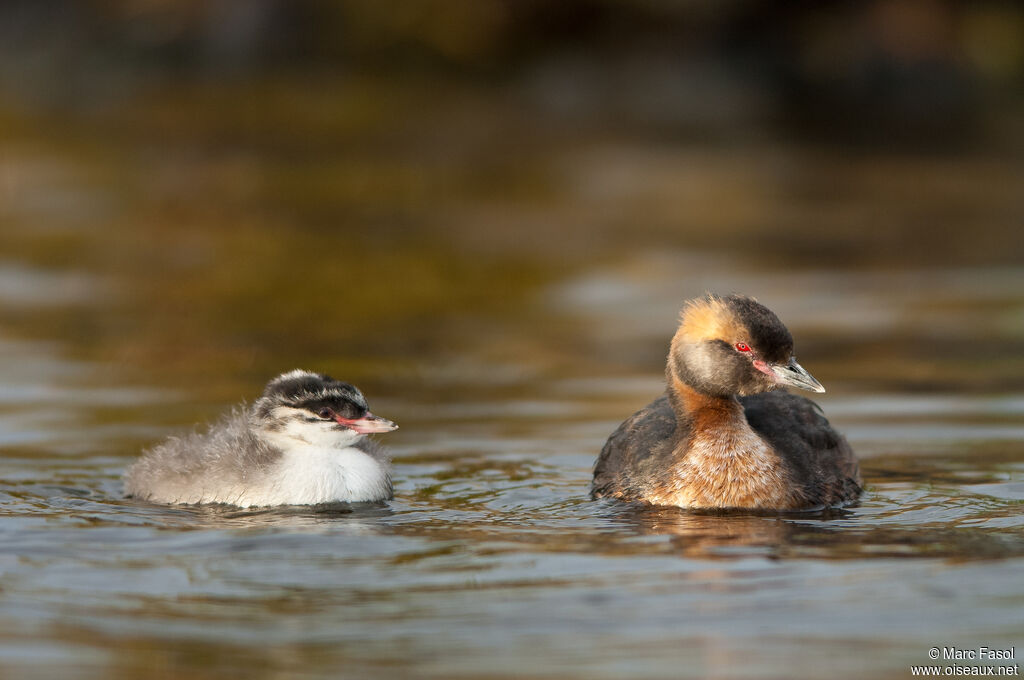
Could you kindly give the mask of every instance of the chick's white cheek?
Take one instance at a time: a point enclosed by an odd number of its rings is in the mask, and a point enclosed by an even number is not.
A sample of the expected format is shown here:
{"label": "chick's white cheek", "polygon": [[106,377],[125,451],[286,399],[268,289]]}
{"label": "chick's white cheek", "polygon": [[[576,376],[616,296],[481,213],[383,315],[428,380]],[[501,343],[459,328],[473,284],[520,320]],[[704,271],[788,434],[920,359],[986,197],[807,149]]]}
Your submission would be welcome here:
{"label": "chick's white cheek", "polygon": [[307,444],[322,448],[342,448],[353,445],[364,436],[347,429],[340,429],[329,423],[313,422],[303,422],[301,423],[291,423],[278,430],[262,430],[261,435],[269,443],[281,449],[289,449],[299,443]]}
{"label": "chick's white cheek", "polygon": [[336,422],[326,422],[318,423],[319,427],[315,429],[315,433],[309,439],[310,443],[318,446],[335,448],[351,446],[364,436],[347,428],[339,428]]}

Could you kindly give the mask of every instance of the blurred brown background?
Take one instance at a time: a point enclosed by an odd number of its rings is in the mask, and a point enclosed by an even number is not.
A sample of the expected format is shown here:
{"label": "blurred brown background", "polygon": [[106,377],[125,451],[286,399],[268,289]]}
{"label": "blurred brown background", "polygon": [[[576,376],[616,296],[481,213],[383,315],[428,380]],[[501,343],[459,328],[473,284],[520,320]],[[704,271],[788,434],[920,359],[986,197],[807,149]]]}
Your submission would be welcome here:
{"label": "blurred brown background", "polygon": [[[931,646],[1010,648],[1021,640],[1024,408],[1024,2],[899,0],[767,3],[751,0],[218,0],[0,0],[0,623],[0,678],[404,678],[833,677],[907,678]],[[800,360],[829,390],[815,399],[860,455],[869,490],[859,507],[821,516],[717,517],[590,502],[592,463],[614,427],[662,391],[666,351],[682,301],[707,290],[754,294],[792,329]],[[145,448],[256,397],[271,376],[301,366],[359,384],[375,411],[402,425],[382,441],[395,456],[396,500],[347,514],[161,507],[122,498],[121,472]]]}
{"label": "blurred brown background", "polygon": [[[1015,267],[1022,263],[1024,200],[1024,8],[1015,2],[915,0],[861,2],[426,0],[420,2],[255,0],[112,2],[7,0],[0,5],[0,246],[9,263],[59,274],[58,286],[77,286],[76,272],[92,275],[88,307],[60,307],[31,297],[9,310],[7,331],[35,337],[73,336],[77,353],[147,371],[250,370],[253,382],[283,363],[338,360],[385,355],[390,362],[443,350],[456,354],[468,318],[476,339],[509,335],[503,319],[524,325],[531,295],[575,272],[656,252],[724,254],[720,280],[737,268],[832,271]],[[694,288],[701,284],[683,269],[676,278]],[[998,356],[1007,338],[991,339]]]}

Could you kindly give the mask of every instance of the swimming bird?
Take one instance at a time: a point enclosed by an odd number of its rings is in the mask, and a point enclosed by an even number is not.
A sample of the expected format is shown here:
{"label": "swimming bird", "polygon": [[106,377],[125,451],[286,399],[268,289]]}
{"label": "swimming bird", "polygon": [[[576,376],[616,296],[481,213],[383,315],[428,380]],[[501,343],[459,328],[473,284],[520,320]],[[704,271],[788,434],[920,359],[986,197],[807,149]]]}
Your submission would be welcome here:
{"label": "swimming bird", "polygon": [[333,502],[381,501],[393,498],[389,458],[381,448],[365,436],[397,429],[395,423],[370,413],[365,398],[355,386],[318,373],[296,370],[278,376],[268,383],[261,397],[249,407],[238,407],[206,432],[171,438],[147,452],[125,472],[125,494],[131,497],[160,503],[181,504],[220,503],[242,507],[288,505],[308,505]]}
{"label": "swimming bird", "polygon": [[720,296],[710,294],[686,304],[671,345],[666,368],[666,393],[624,422],[608,439],[595,465],[591,494],[594,498],[610,497],[647,504],[691,508],[735,508],[773,510],[813,509],[846,504],[858,498],[862,489],[857,460],[847,441],[831,427],[817,403],[778,389],[786,385],[820,393],[826,390],[794,358],[792,336],[775,314],[752,298],[740,295]]}

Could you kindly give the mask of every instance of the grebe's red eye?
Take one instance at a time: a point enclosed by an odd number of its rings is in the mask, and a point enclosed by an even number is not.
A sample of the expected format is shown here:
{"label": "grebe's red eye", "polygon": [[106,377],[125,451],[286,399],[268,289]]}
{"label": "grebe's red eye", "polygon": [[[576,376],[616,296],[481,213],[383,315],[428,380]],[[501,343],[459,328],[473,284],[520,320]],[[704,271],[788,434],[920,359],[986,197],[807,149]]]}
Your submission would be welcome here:
{"label": "grebe's red eye", "polygon": [[743,352],[750,352],[751,348],[745,343],[741,342],[735,345],[736,350]]}

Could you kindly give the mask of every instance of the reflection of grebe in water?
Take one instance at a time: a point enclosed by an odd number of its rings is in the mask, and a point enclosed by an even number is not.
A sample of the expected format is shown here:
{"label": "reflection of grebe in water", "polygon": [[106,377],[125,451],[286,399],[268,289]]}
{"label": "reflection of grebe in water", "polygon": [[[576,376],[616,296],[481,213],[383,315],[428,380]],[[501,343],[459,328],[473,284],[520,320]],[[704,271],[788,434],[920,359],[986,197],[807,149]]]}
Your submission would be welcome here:
{"label": "reflection of grebe in water", "polygon": [[691,557],[733,559],[739,556],[781,557],[789,552],[791,539],[796,534],[802,535],[826,533],[824,529],[811,526],[798,526],[778,516],[769,516],[732,513],[718,514],[684,511],[674,507],[644,506],[621,506],[624,514],[616,513],[616,522],[627,524],[640,535],[667,536],[673,552]]}
{"label": "reflection of grebe in water", "polygon": [[397,425],[370,413],[362,393],[354,386],[319,374],[298,370],[275,377],[252,407],[236,411],[205,433],[170,439],[150,451],[128,469],[125,476],[125,491],[128,496],[163,503],[224,503],[242,507],[280,505],[305,505],[334,502],[378,501],[392,498],[389,458],[366,434],[393,431]]}
{"label": "reflection of grebe in water", "polygon": [[794,360],[792,335],[772,312],[747,296],[708,296],[688,303],[672,342],[666,370],[667,393],[624,422],[610,437],[596,463],[591,493],[595,498],[612,497],[651,504],[698,508],[800,509],[838,505],[856,500],[862,490],[857,463],[849,444],[829,424],[816,404],[805,398],[773,390],[786,385],[824,393],[824,388]]}

